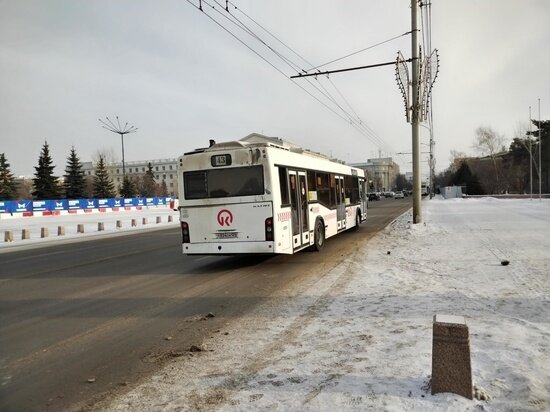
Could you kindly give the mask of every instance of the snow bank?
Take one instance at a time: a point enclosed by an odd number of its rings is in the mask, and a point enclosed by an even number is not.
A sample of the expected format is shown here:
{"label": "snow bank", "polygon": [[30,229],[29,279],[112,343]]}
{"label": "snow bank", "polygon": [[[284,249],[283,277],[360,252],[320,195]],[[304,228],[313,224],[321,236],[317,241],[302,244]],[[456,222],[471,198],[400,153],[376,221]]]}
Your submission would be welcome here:
{"label": "snow bank", "polygon": [[[166,206],[144,207],[140,210],[125,210],[102,213],[97,212],[85,214],[64,214],[48,216],[37,216],[22,218],[0,220],[0,241],[4,240],[5,231],[11,231],[13,235],[13,242],[0,242],[0,252],[28,246],[34,246],[46,243],[73,241],[96,236],[112,235],[156,228],[164,228],[179,224],[178,213]],[[22,240],[22,229],[28,229],[30,233],[30,239]],[[49,236],[45,238],[40,238],[42,227],[48,228]],[[57,236],[58,226],[63,226],[65,230],[65,236]],[[84,224],[84,233],[77,233],[77,224]],[[104,223],[104,231],[98,231],[98,222]],[[132,219],[136,219],[136,227],[131,227]],[[116,222],[120,221],[121,227],[117,229]],[[156,223],[157,217],[161,218],[160,223]],[[172,222],[168,221],[168,216],[172,216]],[[143,218],[147,220],[143,225]]]}

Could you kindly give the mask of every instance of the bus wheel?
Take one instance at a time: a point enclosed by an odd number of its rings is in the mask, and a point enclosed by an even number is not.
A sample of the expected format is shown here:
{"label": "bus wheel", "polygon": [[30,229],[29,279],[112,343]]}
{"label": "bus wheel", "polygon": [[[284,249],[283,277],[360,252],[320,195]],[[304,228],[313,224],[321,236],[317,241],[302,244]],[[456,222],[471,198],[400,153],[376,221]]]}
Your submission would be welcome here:
{"label": "bus wheel", "polygon": [[361,222],[361,211],[358,209],[357,209],[355,221],[355,225],[354,230],[358,230]]}
{"label": "bus wheel", "polygon": [[315,223],[314,236],[314,248],[316,251],[320,251],[323,247],[325,242],[325,228],[322,219],[318,218],[317,218]]}

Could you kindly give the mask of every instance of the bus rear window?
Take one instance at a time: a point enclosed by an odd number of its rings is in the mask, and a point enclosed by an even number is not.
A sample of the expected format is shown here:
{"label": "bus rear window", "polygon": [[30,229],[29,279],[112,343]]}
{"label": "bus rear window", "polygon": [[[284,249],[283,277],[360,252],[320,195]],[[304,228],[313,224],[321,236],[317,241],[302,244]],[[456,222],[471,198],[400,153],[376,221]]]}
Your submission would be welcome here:
{"label": "bus rear window", "polygon": [[227,168],[188,172],[184,172],[184,186],[186,199],[195,199],[216,198],[242,196],[259,195],[264,194],[264,187],[263,166],[253,166],[251,167]]}

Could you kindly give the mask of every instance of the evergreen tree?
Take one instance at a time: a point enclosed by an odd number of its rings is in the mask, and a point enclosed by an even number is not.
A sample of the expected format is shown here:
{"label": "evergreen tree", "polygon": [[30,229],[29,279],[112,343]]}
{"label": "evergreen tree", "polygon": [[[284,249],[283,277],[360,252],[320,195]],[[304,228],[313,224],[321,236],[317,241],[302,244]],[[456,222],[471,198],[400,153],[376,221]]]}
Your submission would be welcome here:
{"label": "evergreen tree", "polygon": [[100,155],[98,164],[97,165],[95,173],[93,189],[93,196],[97,198],[114,198],[116,195],[114,184],[108,173],[103,156]]}
{"label": "evergreen tree", "polygon": [[0,200],[12,200],[16,198],[17,194],[17,183],[15,182],[15,178],[11,172],[10,168],[10,164],[8,163],[4,153],[0,153]]}
{"label": "evergreen tree", "polygon": [[126,198],[130,198],[135,197],[136,193],[136,188],[133,182],[126,175],[123,180],[123,184],[122,187],[120,191],[122,197]]}
{"label": "evergreen tree", "polygon": [[167,186],[165,181],[163,180],[161,184],[160,191],[160,195],[164,197],[168,196],[168,191]]}
{"label": "evergreen tree", "polygon": [[85,180],[84,173],[82,170],[82,166],[74,148],[72,146],[66,165],[64,179],[64,189],[66,198],[71,199],[76,199],[85,197]]}
{"label": "evergreen tree", "polygon": [[49,152],[49,147],[46,140],[42,149],[38,162],[38,166],[35,166],[35,177],[33,178],[34,190],[32,194],[35,199],[55,199],[61,196],[60,186],[58,182],[58,178],[53,175],[55,167]]}
{"label": "evergreen tree", "polygon": [[485,194],[478,179],[476,175],[472,173],[466,161],[462,161],[460,166],[454,175],[451,180],[451,185],[462,186],[466,186],[466,193],[470,195],[481,195]]}
{"label": "evergreen tree", "polygon": [[141,188],[141,192],[142,196],[146,197],[150,197],[155,196],[158,191],[154,176],[153,168],[151,163],[149,161],[148,165],[148,169],[143,177],[143,180]]}

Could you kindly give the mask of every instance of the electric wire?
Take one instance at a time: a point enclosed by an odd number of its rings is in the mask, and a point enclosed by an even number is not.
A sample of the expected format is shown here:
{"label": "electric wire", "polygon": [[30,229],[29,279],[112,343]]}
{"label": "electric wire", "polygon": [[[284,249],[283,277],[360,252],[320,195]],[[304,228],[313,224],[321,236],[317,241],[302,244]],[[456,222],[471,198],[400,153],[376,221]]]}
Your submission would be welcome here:
{"label": "electric wire", "polygon": [[[244,23],[235,16],[232,13],[216,0],[214,0],[219,7],[227,11],[238,23],[233,22],[250,35],[259,41],[280,58],[289,66],[298,66],[298,64],[287,58],[270,46],[263,40],[251,29]],[[263,26],[232,3],[233,7],[259,27],[289,50],[303,61],[311,65],[306,59],[285,43]],[[349,118],[350,123],[354,122],[353,117],[345,110],[341,106],[326,88],[322,84],[317,78],[316,79],[324,91],[322,91],[314,84],[308,80],[308,83],[322,95],[336,106],[343,112],[345,116]],[[365,123],[357,115],[357,122],[365,132],[370,135],[377,145],[385,145],[382,140],[372,129],[364,127]],[[290,67],[297,71],[295,67]],[[209,3],[205,0],[205,4]],[[340,93],[342,97],[344,96]]]}
{"label": "electric wire", "polygon": [[[337,107],[345,115],[342,115],[308,90],[294,80],[289,79],[296,85],[334,114],[351,125],[355,129],[374,143],[379,146],[386,146],[383,140],[357,116],[357,121],[344,109],[320,82],[319,83],[323,90],[321,90],[311,81],[307,82],[326,99]],[[263,40],[252,30],[235,16],[229,12],[233,19],[229,18],[206,0],[201,0],[203,2],[225,18],[262,44],[283,61],[288,66],[294,71],[298,71],[299,66],[294,62],[277,51]],[[287,75],[273,63],[209,14],[189,0],[185,0],[208,17],[213,22],[263,60],[283,76],[288,79]],[[252,21],[303,61],[309,64],[309,62],[288,46],[272,33],[234,5],[236,9]],[[229,11],[215,0],[214,1],[222,10]]]}
{"label": "electric wire", "polygon": [[369,50],[376,47],[387,43],[394,40],[412,33],[412,31],[408,31],[408,32],[402,34],[391,38],[387,40],[380,42],[368,47],[362,49],[351,53],[341,57],[319,65],[310,68],[310,69],[306,70],[306,72],[308,72],[312,70],[317,70],[320,68],[325,66],[352,56],[360,53],[364,51]]}

